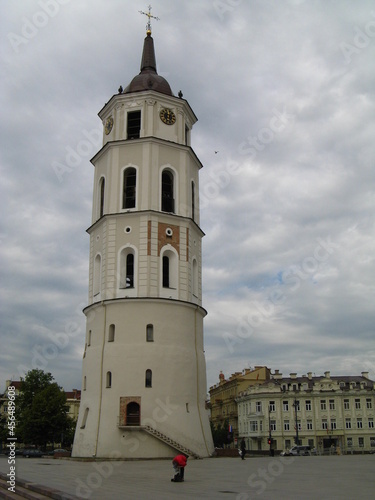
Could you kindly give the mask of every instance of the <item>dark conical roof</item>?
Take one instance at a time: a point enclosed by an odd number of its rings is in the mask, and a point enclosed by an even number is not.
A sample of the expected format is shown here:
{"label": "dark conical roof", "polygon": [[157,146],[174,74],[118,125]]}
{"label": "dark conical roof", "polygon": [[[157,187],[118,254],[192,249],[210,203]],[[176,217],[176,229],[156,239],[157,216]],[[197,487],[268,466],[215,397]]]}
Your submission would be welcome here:
{"label": "dark conical roof", "polygon": [[155,52],[153,39],[150,33],[148,32],[144,42],[140,73],[134,78],[124,91],[124,93],[129,93],[147,90],[152,90],[169,95],[173,95],[172,91],[167,81],[162,77],[157,74]]}

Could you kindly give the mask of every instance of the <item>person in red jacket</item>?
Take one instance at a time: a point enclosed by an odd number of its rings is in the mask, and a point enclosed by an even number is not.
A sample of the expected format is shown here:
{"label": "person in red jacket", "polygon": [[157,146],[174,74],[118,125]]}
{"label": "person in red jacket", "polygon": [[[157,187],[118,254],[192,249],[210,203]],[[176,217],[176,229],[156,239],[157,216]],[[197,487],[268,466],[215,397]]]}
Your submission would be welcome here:
{"label": "person in red jacket", "polygon": [[184,470],[187,464],[187,457],[184,455],[180,454],[173,458],[172,465],[173,465],[174,473],[175,473],[174,478],[171,479],[172,482],[180,482],[184,481]]}

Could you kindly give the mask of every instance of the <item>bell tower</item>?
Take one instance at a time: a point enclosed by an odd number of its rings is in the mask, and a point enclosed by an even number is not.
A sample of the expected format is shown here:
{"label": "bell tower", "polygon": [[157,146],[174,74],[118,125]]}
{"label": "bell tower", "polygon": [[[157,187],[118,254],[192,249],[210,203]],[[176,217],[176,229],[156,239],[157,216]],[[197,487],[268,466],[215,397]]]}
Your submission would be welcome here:
{"label": "bell tower", "polygon": [[191,130],[197,119],[189,104],[181,94],[174,96],[167,81],[157,73],[154,45],[149,21],[144,42],[140,72],[125,89],[121,88],[98,113],[103,125],[103,146],[91,161],[95,166],[92,223],[87,231],[90,237],[89,291],[88,305],[84,310],[86,317],[86,336],[83,360],[82,396],[72,455],[76,457],[120,458],[154,458],[171,457],[180,452],[205,458],[213,453],[213,444],[205,402],[206,396],[206,369],[203,342],[203,319],[207,313],[202,306],[201,272],[202,258],[199,204],[199,171],[203,167],[191,147]]}

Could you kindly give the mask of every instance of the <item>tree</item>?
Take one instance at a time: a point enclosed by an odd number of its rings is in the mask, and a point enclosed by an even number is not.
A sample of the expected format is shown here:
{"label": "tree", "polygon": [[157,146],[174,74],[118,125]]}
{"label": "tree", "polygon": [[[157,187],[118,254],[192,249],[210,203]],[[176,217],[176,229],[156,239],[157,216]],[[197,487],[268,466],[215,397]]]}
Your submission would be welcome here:
{"label": "tree", "polygon": [[225,444],[228,444],[228,431],[229,423],[227,419],[226,419],[223,424],[218,424],[215,428],[215,426],[211,420],[210,424],[211,422],[211,428],[214,444],[215,447],[219,447],[220,448],[224,447]]}
{"label": "tree", "polygon": [[61,438],[64,433],[69,433],[73,425],[72,419],[67,415],[68,407],[66,404],[66,395],[62,388],[55,382],[51,373],[45,373],[39,369],[33,369],[26,374],[25,379],[21,379],[20,393],[17,403],[17,431],[23,442],[40,446],[45,448],[48,442],[61,441]]}

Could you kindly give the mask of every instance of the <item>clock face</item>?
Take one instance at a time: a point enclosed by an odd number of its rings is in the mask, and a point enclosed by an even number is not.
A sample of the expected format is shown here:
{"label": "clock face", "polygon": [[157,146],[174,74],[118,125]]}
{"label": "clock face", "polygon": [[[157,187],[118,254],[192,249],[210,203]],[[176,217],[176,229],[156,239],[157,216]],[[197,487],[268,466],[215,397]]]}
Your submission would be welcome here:
{"label": "clock face", "polygon": [[160,112],[160,118],[165,124],[170,125],[174,124],[176,120],[176,117],[174,113],[171,109],[165,108],[163,108]]}
{"label": "clock face", "polygon": [[112,116],[108,117],[105,124],[105,134],[107,135],[111,132],[113,125],[114,121]]}

